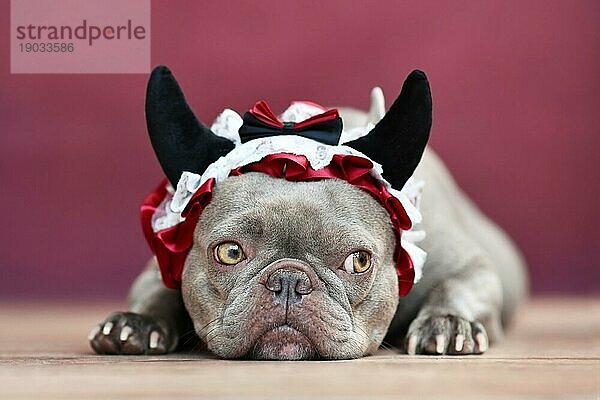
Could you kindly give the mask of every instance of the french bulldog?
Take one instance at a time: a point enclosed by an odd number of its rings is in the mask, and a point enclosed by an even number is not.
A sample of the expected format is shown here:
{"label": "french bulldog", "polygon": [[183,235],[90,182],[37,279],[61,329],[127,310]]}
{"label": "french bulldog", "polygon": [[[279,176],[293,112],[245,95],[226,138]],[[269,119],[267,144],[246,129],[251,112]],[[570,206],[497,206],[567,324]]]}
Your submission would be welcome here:
{"label": "french bulldog", "polygon": [[[432,102],[428,80],[422,71],[413,71],[406,79],[398,97],[386,113],[379,88],[372,93],[372,106],[368,112],[347,108],[338,108],[346,132],[358,127],[371,126],[370,133],[343,144],[383,165],[383,177],[399,190],[411,177],[425,183],[419,207],[422,217],[420,228],[427,234],[419,245],[427,254],[421,278],[404,297],[399,295],[395,251],[399,240],[391,225],[389,212],[372,195],[342,179],[319,179],[292,181],[253,171],[227,177],[216,184],[195,225],[178,288],[167,287],[155,256],[131,286],[128,312],[115,312],[91,331],[89,338],[92,348],[99,354],[166,354],[174,351],[195,337],[217,356],[230,359],[241,358],[281,360],[322,359],[351,359],[373,354],[381,346],[394,346],[410,354],[457,355],[481,354],[500,337],[520,301],[526,296],[527,284],[524,261],[515,246],[503,231],[486,217],[458,187],[446,167],[427,144],[432,118]],[[147,88],[146,115],[151,142],[171,187],[177,188],[186,170],[200,174],[235,147],[232,141],[216,134],[197,120],[170,70],[162,66],[153,71]]]}

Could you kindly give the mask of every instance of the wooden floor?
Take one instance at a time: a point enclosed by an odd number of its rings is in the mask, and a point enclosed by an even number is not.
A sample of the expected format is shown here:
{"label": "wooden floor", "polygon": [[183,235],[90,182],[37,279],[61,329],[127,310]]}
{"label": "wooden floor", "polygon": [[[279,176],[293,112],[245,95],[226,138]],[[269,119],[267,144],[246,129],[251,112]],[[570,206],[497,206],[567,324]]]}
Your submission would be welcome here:
{"label": "wooden floor", "polygon": [[600,299],[573,299],[545,298],[532,301],[521,309],[516,322],[503,342],[482,356],[452,357],[410,356],[387,350],[373,356],[357,360],[329,362],[265,362],[220,360],[205,354],[180,354],[161,357],[94,356],[88,346],[86,337],[90,328],[110,312],[122,308],[117,304],[100,303],[88,304],[82,303],[60,304],[5,303],[0,305],[0,399],[56,399],[209,398],[213,399],[266,398],[322,398],[345,399],[385,398],[515,399],[519,398],[562,399],[600,399]]}

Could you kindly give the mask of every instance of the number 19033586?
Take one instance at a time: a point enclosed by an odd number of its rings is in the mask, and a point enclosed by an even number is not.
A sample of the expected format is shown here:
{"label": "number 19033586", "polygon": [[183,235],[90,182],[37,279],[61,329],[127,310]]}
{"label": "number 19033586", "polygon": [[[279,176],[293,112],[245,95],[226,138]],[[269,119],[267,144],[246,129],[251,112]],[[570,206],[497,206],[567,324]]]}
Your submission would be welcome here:
{"label": "number 19033586", "polygon": [[35,42],[31,43],[27,42],[25,43],[19,43],[20,52],[25,53],[69,53],[74,51],[74,43],[55,43],[45,42],[39,43]]}

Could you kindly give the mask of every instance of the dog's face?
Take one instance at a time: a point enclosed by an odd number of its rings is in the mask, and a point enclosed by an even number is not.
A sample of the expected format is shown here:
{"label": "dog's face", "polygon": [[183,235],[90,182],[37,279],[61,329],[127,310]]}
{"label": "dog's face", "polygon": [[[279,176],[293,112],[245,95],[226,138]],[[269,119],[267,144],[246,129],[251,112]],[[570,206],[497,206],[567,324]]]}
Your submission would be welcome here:
{"label": "dog's face", "polygon": [[[361,356],[375,351],[384,337],[398,302],[398,280],[395,269],[394,252],[397,245],[390,216],[382,205],[367,193],[345,181],[334,179],[306,182],[292,182],[258,173],[247,173],[227,178],[216,185],[210,202],[202,211],[195,230],[193,243],[185,262],[182,278],[182,297],[199,335],[217,355],[229,358],[248,357],[268,359],[349,358]],[[196,119],[171,72],[165,67],[158,67],[153,72],[148,85],[146,111],[149,135],[154,149],[166,175],[175,187],[183,171],[202,174],[210,164],[233,149],[232,142],[213,133]],[[400,189],[413,172],[421,157],[428,139],[431,122],[431,98],[427,79],[421,71],[413,71],[406,80],[400,95],[380,122],[365,136],[345,144],[382,164],[386,180],[394,187]]]}
{"label": "dog's face", "polygon": [[389,216],[384,208],[368,194],[344,181],[332,179],[312,182],[291,182],[258,173],[250,173],[227,179],[218,186],[210,203],[203,211],[197,226],[193,246],[188,256],[182,279],[183,299],[197,331],[216,355],[229,358],[248,356],[261,359],[355,358],[375,351],[381,342],[397,306],[398,284],[393,256],[396,243]]}

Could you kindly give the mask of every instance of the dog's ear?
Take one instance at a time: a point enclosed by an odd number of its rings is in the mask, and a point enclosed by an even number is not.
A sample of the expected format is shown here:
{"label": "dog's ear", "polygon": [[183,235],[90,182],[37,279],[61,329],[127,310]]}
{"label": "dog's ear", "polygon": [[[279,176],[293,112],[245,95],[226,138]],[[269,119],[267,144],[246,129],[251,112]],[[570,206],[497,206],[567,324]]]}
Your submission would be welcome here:
{"label": "dog's ear", "polygon": [[421,71],[415,70],[406,78],[400,94],[385,115],[367,135],[345,144],[361,152],[382,165],[384,172],[384,177],[395,188],[400,190],[414,171],[420,160],[428,140],[432,121],[432,103],[429,83],[425,74]]}
{"label": "dog's ear", "polygon": [[184,170],[200,174],[213,162],[233,149],[235,145],[230,140],[216,135],[198,120],[188,105],[178,84],[170,70],[164,66],[158,66],[153,71],[148,82],[145,107],[147,127],[153,148],[162,167],[169,181],[175,186]]}

